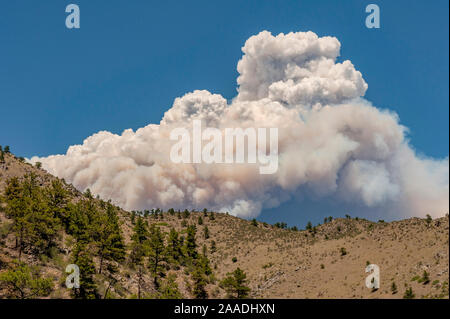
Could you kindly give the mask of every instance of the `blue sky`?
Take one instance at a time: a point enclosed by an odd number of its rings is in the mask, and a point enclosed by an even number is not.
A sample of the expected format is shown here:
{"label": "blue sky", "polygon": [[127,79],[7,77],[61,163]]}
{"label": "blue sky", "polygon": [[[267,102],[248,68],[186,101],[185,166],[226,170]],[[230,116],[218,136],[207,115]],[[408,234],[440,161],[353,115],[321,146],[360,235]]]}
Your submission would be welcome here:
{"label": "blue sky", "polygon": [[[419,152],[434,157],[447,157],[449,152],[449,41],[448,1],[360,1],[264,1],[123,1],[73,0],[81,8],[81,30],[70,30],[65,27],[65,7],[70,1],[16,1],[0,2],[0,145],[10,145],[15,154],[28,157],[64,153],[69,145],[82,143],[83,139],[102,129],[120,134],[126,128],[136,129],[151,123],[158,123],[175,98],[195,89],[206,89],[230,99],[236,94],[236,64],[242,54],[241,48],[247,38],[263,30],[274,33],[312,30],[320,36],[336,36],[342,44],[341,58],[351,60],[370,86],[365,97],[378,107],[391,109],[398,113],[402,124],[409,128],[411,143]],[[377,3],[381,10],[381,29],[366,29],[364,22],[368,3]],[[303,226],[308,216],[293,220],[288,213],[275,216],[265,211],[260,218],[272,222],[274,218]],[[321,207],[312,219],[317,223],[330,214],[327,207]],[[295,209],[296,203],[288,203],[285,212]],[[348,212],[336,212],[332,215],[344,214]]]}

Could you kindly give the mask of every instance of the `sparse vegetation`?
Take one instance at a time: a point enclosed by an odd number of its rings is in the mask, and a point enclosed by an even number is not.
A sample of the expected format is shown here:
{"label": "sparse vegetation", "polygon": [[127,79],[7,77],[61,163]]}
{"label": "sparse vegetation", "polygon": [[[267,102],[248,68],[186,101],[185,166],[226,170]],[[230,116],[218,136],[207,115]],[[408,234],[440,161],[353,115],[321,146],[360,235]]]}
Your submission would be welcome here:
{"label": "sparse vegetation", "polygon": [[403,299],[413,299],[415,298],[415,294],[413,292],[412,288],[410,287],[408,288],[407,288],[403,296]]}
{"label": "sparse vegetation", "polygon": [[422,277],[418,280],[419,283],[423,283],[425,285],[429,283],[430,281],[429,275],[427,271],[424,270]]}
{"label": "sparse vegetation", "polygon": [[430,226],[433,219],[432,219],[431,215],[427,214],[426,217],[425,222],[426,220],[427,226]]}
{"label": "sparse vegetation", "polygon": [[398,293],[398,289],[396,283],[394,282],[392,282],[391,287],[391,292],[393,295]]}
{"label": "sparse vegetation", "polygon": [[222,280],[221,285],[227,292],[229,298],[243,299],[248,297],[250,290],[250,288],[246,286],[247,281],[245,272],[238,268],[232,273],[228,273],[226,278]]}

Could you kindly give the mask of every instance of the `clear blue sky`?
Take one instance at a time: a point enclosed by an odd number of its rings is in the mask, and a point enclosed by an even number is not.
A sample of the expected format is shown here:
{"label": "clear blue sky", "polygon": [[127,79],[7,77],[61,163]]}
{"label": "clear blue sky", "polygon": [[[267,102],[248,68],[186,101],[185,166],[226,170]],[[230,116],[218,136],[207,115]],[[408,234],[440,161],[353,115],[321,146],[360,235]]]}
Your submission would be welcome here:
{"label": "clear blue sky", "polygon": [[[267,0],[245,1],[143,1],[57,0],[35,1],[35,0],[0,1],[0,145],[10,145],[15,154],[28,157],[64,153],[69,145],[82,143],[84,138],[102,129],[118,133],[127,128],[137,129],[150,123],[158,123],[175,98],[195,89],[206,89],[232,99],[236,92],[236,64],[241,55],[241,48],[247,38],[265,29],[274,33],[311,30],[321,36],[328,35],[336,36],[342,43],[341,57],[351,60],[370,86],[365,97],[379,107],[392,109],[398,113],[403,124],[410,128],[411,143],[420,152],[433,157],[447,157],[449,152],[449,4],[448,0],[380,1],[347,0],[319,1],[273,1]],[[65,26],[65,6],[70,3],[77,3],[81,10],[81,30],[68,30]],[[366,6],[369,2],[379,4],[381,11],[381,29],[367,29],[364,24]]]}

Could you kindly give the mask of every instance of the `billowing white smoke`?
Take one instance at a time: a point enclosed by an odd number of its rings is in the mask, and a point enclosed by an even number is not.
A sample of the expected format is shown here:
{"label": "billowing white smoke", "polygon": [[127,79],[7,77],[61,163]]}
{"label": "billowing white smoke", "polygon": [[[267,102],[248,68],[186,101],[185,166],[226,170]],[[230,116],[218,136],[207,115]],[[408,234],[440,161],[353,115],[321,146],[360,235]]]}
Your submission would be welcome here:
{"label": "billowing white smoke", "polygon": [[[126,209],[135,210],[154,208],[208,208],[244,217],[257,216],[262,209],[275,207],[294,197],[311,196],[322,199],[326,197],[368,208],[382,209],[389,217],[423,216],[427,213],[439,217],[449,211],[449,161],[419,158],[408,144],[405,127],[400,125],[396,114],[378,109],[362,98],[367,90],[367,84],[350,61],[335,63],[340,50],[340,42],[334,37],[319,37],[311,32],[273,35],[265,31],[247,40],[242,50],[244,54],[238,65],[238,94],[230,104],[220,95],[204,91],[195,91],[177,99],[159,124],[151,124],[134,132],[130,128],[119,135],[103,131],[87,138],[82,145],[71,146],[65,155],[55,155],[44,158],[32,157],[31,162],[40,161],[50,173],[65,179],[81,190],[89,189],[103,199],[110,199]],[[279,169],[274,175],[260,175],[256,164],[175,164],[169,159],[170,149],[174,142],[169,139],[170,131],[177,127],[191,128],[194,119],[202,120],[202,125],[221,129],[239,127],[277,127],[279,132]]]}

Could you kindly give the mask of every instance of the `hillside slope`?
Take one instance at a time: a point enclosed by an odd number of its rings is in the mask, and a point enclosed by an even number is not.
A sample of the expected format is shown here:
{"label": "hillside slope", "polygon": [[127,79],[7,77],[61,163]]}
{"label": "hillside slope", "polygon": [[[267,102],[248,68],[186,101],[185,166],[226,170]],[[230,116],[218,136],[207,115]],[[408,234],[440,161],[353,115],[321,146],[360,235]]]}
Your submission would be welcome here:
{"label": "hillside slope", "polygon": [[[424,219],[415,218],[387,223],[350,218],[333,220],[309,230],[299,231],[281,228],[259,222],[255,223],[225,214],[206,212],[190,212],[189,216],[175,212],[143,217],[147,222],[158,226],[167,234],[173,227],[181,234],[186,234],[186,225],[196,225],[196,239],[199,252],[205,246],[214,276],[207,286],[208,298],[223,298],[227,295],[218,282],[238,267],[246,272],[251,298],[402,298],[407,288],[411,287],[416,298],[448,298],[449,256],[449,221],[448,216],[428,222]],[[24,252],[21,258],[26,264],[38,266],[43,277],[53,278],[53,288],[49,298],[71,298],[71,292],[64,286],[66,265],[70,264],[73,251],[73,238],[61,229],[58,239],[58,249],[47,255],[38,256]],[[118,264],[118,270],[112,275],[107,270],[94,276],[100,296],[105,296],[107,291],[114,293],[108,297],[129,298],[137,295],[138,283],[141,279],[141,287],[145,292],[154,293],[155,289],[152,278],[147,274],[140,278],[136,268],[125,261]],[[7,180],[13,177],[23,178],[26,174],[34,173],[40,187],[48,186],[57,178],[18,159],[13,154],[5,154],[5,162],[0,164],[0,195],[4,190]],[[0,211],[0,274],[7,271],[18,257],[14,234],[11,230],[12,220],[6,217],[4,202]],[[192,298],[192,280],[187,267],[178,267],[167,271],[174,274],[180,291],[185,298]],[[137,215],[117,208],[127,251],[127,261],[130,251],[132,231]],[[365,287],[365,266],[370,263],[380,266],[381,282],[380,289],[374,291]],[[86,196],[64,182],[64,186],[72,202],[78,202]],[[6,290],[0,287],[0,298],[6,297]],[[99,257],[94,257],[95,267],[99,267]],[[421,280],[425,271],[429,276],[429,280]],[[397,293],[392,292],[392,282],[397,286]],[[95,199],[99,207],[105,204],[99,199]],[[205,237],[205,226],[209,234]]]}

